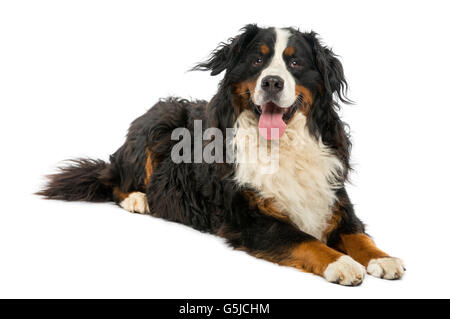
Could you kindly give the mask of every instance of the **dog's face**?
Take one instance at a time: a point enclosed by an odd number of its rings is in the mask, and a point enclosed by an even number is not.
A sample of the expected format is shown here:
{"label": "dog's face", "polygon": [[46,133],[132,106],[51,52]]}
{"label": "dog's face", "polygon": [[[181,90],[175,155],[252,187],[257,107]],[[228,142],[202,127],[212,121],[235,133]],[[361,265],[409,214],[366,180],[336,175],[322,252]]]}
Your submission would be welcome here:
{"label": "dog's face", "polygon": [[296,112],[301,111],[306,115],[313,106],[315,97],[319,94],[327,94],[331,95],[336,91],[340,96],[341,92],[346,86],[341,64],[330,50],[322,46],[317,39],[314,33],[303,33],[290,28],[281,29],[271,28],[262,29],[254,25],[244,27],[244,32],[216,50],[209,61],[199,65],[197,69],[210,69],[214,75],[226,70],[224,84],[233,89],[234,103],[238,110],[247,109],[252,109],[259,120],[259,131],[267,140],[279,139],[283,134],[290,120]]}

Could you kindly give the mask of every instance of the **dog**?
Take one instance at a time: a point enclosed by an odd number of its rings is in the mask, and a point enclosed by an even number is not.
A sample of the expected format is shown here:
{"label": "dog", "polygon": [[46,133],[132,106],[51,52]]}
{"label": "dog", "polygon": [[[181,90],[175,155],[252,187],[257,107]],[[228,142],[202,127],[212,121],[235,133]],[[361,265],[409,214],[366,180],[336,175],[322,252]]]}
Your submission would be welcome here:
{"label": "dog", "polygon": [[[352,286],[359,285],[367,274],[386,279],[399,279],[405,272],[402,260],[391,256],[379,249],[365,232],[365,227],[355,213],[345,188],[350,168],[349,159],[351,145],[349,135],[337,112],[341,104],[352,103],[347,97],[347,85],[341,63],[332,50],[322,44],[315,32],[304,32],[291,28],[264,28],[251,24],[241,29],[238,35],[219,45],[206,61],[197,64],[191,70],[210,71],[213,76],[225,73],[216,93],[210,102],[199,100],[190,101],[173,97],[161,100],[130,125],[126,141],[110,158],[109,162],[91,159],[75,159],[48,178],[48,183],[38,194],[48,199],[101,202],[113,201],[127,211],[155,216],[223,237],[233,248],[245,251],[253,256],[322,276],[329,282]],[[266,156],[257,156],[264,148]]]}

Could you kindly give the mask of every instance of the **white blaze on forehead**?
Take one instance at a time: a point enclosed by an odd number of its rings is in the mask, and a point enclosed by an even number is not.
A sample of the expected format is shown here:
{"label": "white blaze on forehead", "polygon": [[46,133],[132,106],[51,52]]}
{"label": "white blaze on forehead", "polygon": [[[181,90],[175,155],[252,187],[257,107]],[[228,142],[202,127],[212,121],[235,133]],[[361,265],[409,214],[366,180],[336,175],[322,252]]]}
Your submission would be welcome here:
{"label": "white blaze on forehead", "polygon": [[258,78],[256,85],[255,104],[260,105],[266,102],[264,99],[264,93],[261,88],[262,79],[267,76],[280,76],[284,81],[284,87],[280,95],[280,99],[278,105],[285,108],[289,107],[294,103],[296,98],[295,89],[295,79],[289,71],[285,61],[283,58],[283,53],[287,47],[289,39],[291,35],[290,31],[285,29],[275,29],[276,35],[276,40],[274,48],[274,54],[269,64],[262,72]]}

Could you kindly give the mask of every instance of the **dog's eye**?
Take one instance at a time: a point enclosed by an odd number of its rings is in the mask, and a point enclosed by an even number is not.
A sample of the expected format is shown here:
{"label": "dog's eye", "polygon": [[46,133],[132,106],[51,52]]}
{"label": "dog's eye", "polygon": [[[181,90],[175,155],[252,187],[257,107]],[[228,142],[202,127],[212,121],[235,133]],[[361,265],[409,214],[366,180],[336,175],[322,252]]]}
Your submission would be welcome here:
{"label": "dog's eye", "polygon": [[292,59],[289,64],[290,67],[294,69],[299,68],[300,66],[299,62],[297,60],[293,59]]}
{"label": "dog's eye", "polygon": [[263,60],[263,58],[261,57],[256,58],[253,62],[254,67],[255,66],[258,66],[262,64]]}

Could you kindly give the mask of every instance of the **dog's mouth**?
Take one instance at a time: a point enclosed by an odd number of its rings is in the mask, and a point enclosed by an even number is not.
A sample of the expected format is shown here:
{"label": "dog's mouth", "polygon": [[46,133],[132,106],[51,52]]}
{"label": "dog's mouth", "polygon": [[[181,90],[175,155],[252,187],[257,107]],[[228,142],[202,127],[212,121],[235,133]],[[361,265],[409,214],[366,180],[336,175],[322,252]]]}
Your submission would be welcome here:
{"label": "dog's mouth", "polygon": [[277,140],[281,138],[284,133],[286,129],[287,124],[299,107],[300,103],[296,101],[294,104],[287,108],[282,108],[272,101],[266,103],[259,106],[252,103],[254,111],[259,118],[259,122],[258,127],[260,133],[265,139],[270,140]]}

